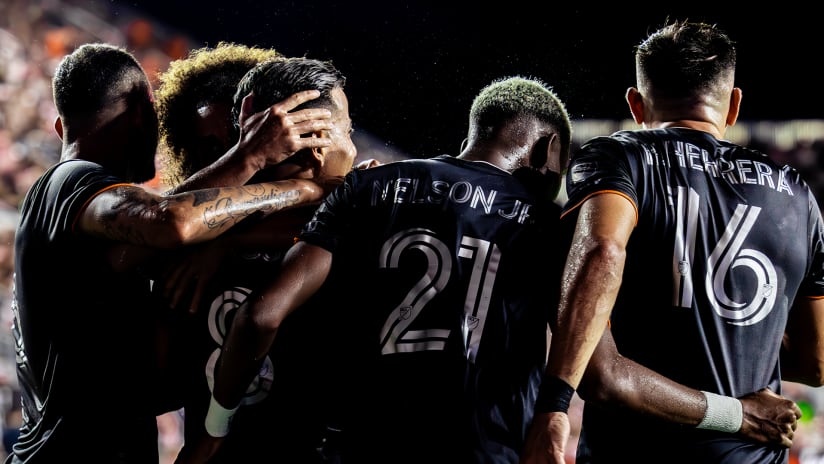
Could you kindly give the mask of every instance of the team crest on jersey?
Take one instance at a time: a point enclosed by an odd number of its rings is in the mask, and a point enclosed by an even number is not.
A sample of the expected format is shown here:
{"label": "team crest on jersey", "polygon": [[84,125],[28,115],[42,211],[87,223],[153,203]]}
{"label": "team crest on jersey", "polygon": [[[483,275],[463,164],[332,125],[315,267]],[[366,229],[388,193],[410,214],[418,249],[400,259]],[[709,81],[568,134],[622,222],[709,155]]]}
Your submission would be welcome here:
{"label": "team crest on jersey", "polygon": [[774,290],[775,290],[775,286],[770,284],[763,284],[762,287],[762,291],[761,293],[766,297],[771,297]]}
{"label": "team crest on jersey", "polygon": [[480,320],[478,317],[471,315],[467,314],[465,318],[465,322],[467,330],[474,330],[478,327]]}
{"label": "team crest on jersey", "polygon": [[404,306],[399,309],[400,315],[400,319],[405,320],[409,319],[411,315],[412,311],[412,307],[408,306]]}
{"label": "team crest on jersey", "polygon": [[570,170],[569,174],[571,182],[575,183],[579,183],[584,181],[588,178],[594,174],[598,172],[598,164],[593,162],[580,162],[582,163],[575,164]]}
{"label": "team crest on jersey", "polygon": [[678,271],[680,275],[687,275],[690,271],[689,261],[681,260],[678,263]]}

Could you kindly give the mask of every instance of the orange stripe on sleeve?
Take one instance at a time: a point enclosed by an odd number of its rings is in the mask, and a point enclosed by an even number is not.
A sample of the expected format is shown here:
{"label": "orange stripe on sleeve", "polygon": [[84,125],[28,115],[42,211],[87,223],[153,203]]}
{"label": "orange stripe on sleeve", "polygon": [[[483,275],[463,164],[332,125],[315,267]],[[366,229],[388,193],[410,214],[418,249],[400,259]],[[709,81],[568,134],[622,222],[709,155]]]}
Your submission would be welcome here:
{"label": "orange stripe on sleeve", "polygon": [[73,233],[77,224],[80,218],[87,207],[95,197],[106,191],[116,187],[125,186],[134,186],[134,184],[124,183],[117,183],[108,186],[104,188],[97,192],[88,199],[79,210],[77,215],[74,219],[71,229]]}
{"label": "orange stripe on sleeve", "polygon": [[638,222],[638,211],[637,206],[633,200],[627,195],[622,192],[614,190],[602,190],[600,191],[592,192],[572,207],[568,209],[563,214],[562,212],[561,218],[565,217],[569,212],[578,208],[587,200],[597,195],[604,194],[615,194],[623,197],[627,199],[633,206],[635,213],[635,226]]}

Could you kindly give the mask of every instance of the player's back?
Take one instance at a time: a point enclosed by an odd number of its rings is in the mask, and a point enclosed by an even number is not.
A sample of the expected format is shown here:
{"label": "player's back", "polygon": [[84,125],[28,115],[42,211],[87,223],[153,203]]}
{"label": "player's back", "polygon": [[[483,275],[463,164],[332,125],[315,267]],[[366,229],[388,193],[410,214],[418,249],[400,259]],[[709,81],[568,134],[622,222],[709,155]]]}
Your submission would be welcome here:
{"label": "player's back", "polygon": [[[820,217],[815,199],[795,169],[778,165],[763,154],[715,138],[703,132],[687,129],[624,131],[586,143],[571,162],[570,206],[596,191],[613,190],[628,196],[638,207],[638,223],[629,241],[622,285],[611,318],[611,329],[621,354],[691,387],[737,397],[768,386],[780,392],[778,357],[790,303],[809,278],[806,274],[819,232]],[[717,444],[700,449],[718,456],[734,448],[748,454],[753,450],[734,439],[722,444],[729,436],[679,428],[676,432],[665,424],[650,424],[647,420],[622,411],[606,420],[608,413],[587,404],[582,444],[611,442],[616,446],[639,426],[651,431],[672,449],[692,441]],[[617,420],[628,425],[619,430],[606,425]],[[680,457],[694,456],[676,452]]]}
{"label": "player's back", "polygon": [[91,462],[119,457],[122,462],[143,462],[157,458],[154,398],[151,392],[154,356],[152,312],[147,279],[138,271],[115,271],[110,260],[118,244],[78,232],[73,225],[82,208],[97,191],[123,181],[110,175],[97,164],[79,160],[68,160],[51,167],[31,188],[21,206],[21,224],[16,233],[16,266],[13,334],[17,345],[17,372],[21,386],[23,423],[11,462],[57,462],[70,453]]}
{"label": "player's back", "polygon": [[[686,129],[670,129],[619,133],[628,156],[639,212],[638,224],[628,244],[625,278],[613,316],[613,330],[621,352],[691,385],[736,396],[778,383],[775,367],[787,312],[805,276],[811,252],[811,237],[817,233],[817,205],[808,187],[794,169],[777,165],[765,155],[715,138],[703,132]],[[676,330],[651,330],[662,325]],[[649,271],[667,269],[670,273]],[[646,301],[640,309],[636,302]]]}
{"label": "player's back", "polygon": [[[348,462],[391,456],[391,462],[483,462],[496,452],[501,462],[516,462],[525,427],[531,417],[531,403],[544,360],[548,303],[543,302],[532,267],[541,263],[547,232],[537,221],[542,216],[524,186],[510,174],[489,164],[444,156],[426,160],[401,161],[350,174],[343,187],[330,195],[302,234],[303,239],[335,251],[330,294],[346,294],[337,311],[329,311],[338,327],[341,362],[342,401],[346,406],[342,421]],[[471,450],[486,448],[485,457],[470,458]]]}

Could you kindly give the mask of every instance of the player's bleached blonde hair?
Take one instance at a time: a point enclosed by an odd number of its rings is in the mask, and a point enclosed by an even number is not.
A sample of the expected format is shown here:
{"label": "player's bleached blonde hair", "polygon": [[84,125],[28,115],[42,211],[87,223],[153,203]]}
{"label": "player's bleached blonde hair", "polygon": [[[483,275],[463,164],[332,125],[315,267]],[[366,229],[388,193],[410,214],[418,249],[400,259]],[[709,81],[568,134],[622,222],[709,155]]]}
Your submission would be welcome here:
{"label": "player's bleached blonde hair", "polygon": [[571,141],[571,123],[566,107],[550,86],[537,79],[518,76],[513,76],[495,80],[480,91],[473,101],[469,116],[470,137],[485,139],[491,138],[494,134],[494,130],[503,126],[505,122],[516,118],[533,117],[554,127],[560,138],[562,153],[568,153]]}

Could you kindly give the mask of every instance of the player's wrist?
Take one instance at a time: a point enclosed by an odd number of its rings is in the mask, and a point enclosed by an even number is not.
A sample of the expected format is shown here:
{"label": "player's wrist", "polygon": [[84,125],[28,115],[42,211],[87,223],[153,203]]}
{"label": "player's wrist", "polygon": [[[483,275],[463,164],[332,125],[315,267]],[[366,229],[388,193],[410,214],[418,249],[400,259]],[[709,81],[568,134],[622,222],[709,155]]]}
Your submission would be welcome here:
{"label": "player's wrist", "polygon": [[562,379],[553,375],[545,375],[539,387],[534,409],[538,413],[544,413],[559,412],[568,413],[569,406],[573,396],[575,389]]}
{"label": "player's wrist", "polygon": [[204,423],[206,431],[210,436],[218,438],[227,436],[233,416],[237,412],[239,405],[230,409],[224,407],[212,396]]}
{"label": "player's wrist", "polygon": [[242,140],[240,140],[228,150],[220,159],[226,167],[221,168],[237,173],[237,178],[244,178],[248,180],[259,171],[267,167],[266,158],[264,153],[259,153]]}
{"label": "player's wrist", "polygon": [[711,392],[703,391],[702,392],[706,399],[707,406],[703,420],[696,427],[700,429],[712,430],[730,433],[735,433],[739,431],[743,423],[743,407],[740,401],[736,398],[719,395]]}

